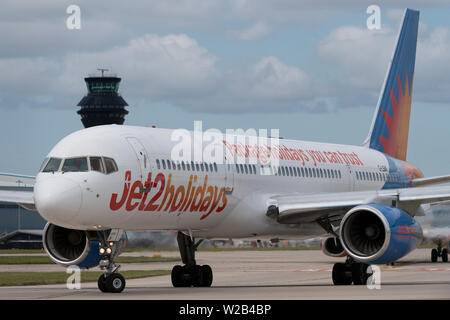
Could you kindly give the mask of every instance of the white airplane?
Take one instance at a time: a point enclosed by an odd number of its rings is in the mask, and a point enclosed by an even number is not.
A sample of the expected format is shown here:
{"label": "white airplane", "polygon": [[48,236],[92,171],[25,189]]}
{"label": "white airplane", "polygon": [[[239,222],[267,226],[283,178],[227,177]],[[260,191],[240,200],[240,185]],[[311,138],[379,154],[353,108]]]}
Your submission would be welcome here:
{"label": "white airplane", "polygon": [[368,278],[367,268],[371,264],[389,263],[405,256],[421,242],[422,232],[414,217],[423,214],[423,205],[450,199],[450,187],[442,186],[428,187],[424,186],[450,181],[450,175],[425,179],[418,168],[406,162],[406,158],[419,12],[407,9],[367,139],[362,146],[355,146],[269,138],[255,146],[250,136],[224,135],[200,146],[200,154],[212,149],[210,158],[185,157],[181,160],[173,158],[180,145],[190,149],[189,141],[196,141],[196,132],[183,131],[189,137],[182,143],[172,139],[180,130],[111,125],[80,130],[64,138],[50,152],[37,176],[34,192],[24,193],[1,191],[0,201],[14,202],[30,208],[34,206],[47,221],[43,237],[45,250],[53,261],[66,266],[73,265],[88,268],[100,265],[107,272],[99,278],[98,285],[102,292],[122,292],[126,281],[118,272],[114,259],[120,251],[123,230],[176,230],[183,266],[175,266],[172,271],[172,286],[211,286],[213,278],[211,267],[196,264],[195,251],[202,239],[240,238],[269,239],[304,239],[328,234],[327,249],[348,255],[346,263],[335,263],[331,277],[335,285],[364,284]]}

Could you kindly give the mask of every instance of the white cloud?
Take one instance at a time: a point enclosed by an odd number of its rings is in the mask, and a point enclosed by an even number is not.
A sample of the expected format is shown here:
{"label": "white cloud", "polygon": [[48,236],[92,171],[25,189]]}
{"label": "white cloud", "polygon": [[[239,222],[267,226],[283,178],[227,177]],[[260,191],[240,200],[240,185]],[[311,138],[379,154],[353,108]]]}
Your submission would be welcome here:
{"label": "white cloud", "polygon": [[247,29],[239,33],[238,32],[237,38],[241,40],[251,41],[254,40],[259,40],[265,38],[269,35],[270,35],[271,31],[268,25],[264,22],[258,22],[254,24],[254,25]]}
{"label": "white cloud", "polygon": [[[125,97],[169,103],[191,110],[235,112],[259,110],[290,110],[294,108],[316,111],[328,109],[335,101],[349,99],[348,91],[353,90],[351,95],[360,98],[379,91],[393,47],[397,28],[390,29],[383,24],[391,19],[397,19],[400,11],[394,9],[405,4],[407,0],[394,4],[381,1],[383,29],[379,32],[350,26],[333,30],[318,46],[318,61],[303,57],[303,61],[328,65],[328,69],[320,66],[314,80],[300,67],[289,64],[269,50],[260,55],[247,50],[251,43],[241,43],[244,54],[251,52],[249,57],[228,57],[225,49],[223,61],[215,54],[222,53],[222,46],[207,41],[209,37],[223,36],[226,31],[243,25],[249,28],[233,34],[234,38],[248,41],[263,39],[276,32],[280,26],[299,27],[322,24],[343,11],[365,13],[366,4],[356,0],[314,2],[310,1],[284,0],[279,2],[263,0],[163,0],[122,2],[112,5],[105,0],[80,2],[83,28],[79,31],[68,31],[65,26],[66,8],[72,1],[64,0],[54,5],[52,1],[45,0],[41,6],[32,1],[4,1],[0,13],[0,73],[9,75],[0,80],[0,107],[30,104],[41,106],[73,107],[85,92],[83,77],[101,67],[106,67],[123,77],[121,89]],[[436,28],[430,31],[420,33],[415,82],[415,97],[442,101],[450,95],[448,54],[450,41],[449,28]],[[194,31],[206,42],[201,45],[191,36],[185,34],[165,34],[169,31],[179,33]],[[426,6],[450,5],[439,0],[427,2]],[[340,77],[337,83],[331,80],[337,73]],[[237,66],[232,67],[241,60],[249,59]]]}
{"label": "white cloud", "polygon": [[270,56],[261,58],[252,68],[252,91],[256,99],[257,98],[264,99],[268,98],[273,99],[291,99],[293,100],[303,98],[310,91],[311,87],[310,79],[304,71],[297,67],[287,65],[274,56]]}
{"label": "white cloud", "polygon": [[[385,27],[378,31],[372,31],[357,27],[349,26],[335,29],[318,45],[318,53],[321,59],[341,72],[340,85],[347,87],[358,95],[354,90],[360,90],[359,94],[373,92],[377,94],[381,87],[392,53],[397,31]],[[448,76],[450,68],[450,28],[444,27],[439,27],[427,32],[419,32],[416,56],[416,63],[414,81],[414,98],[422,101],[435,102],[447,102],[450,98],[450,80]]]}
{"label": "white cloud", "polygon": [[68,54],[65,61],[65,69],[61,77],[79,79],[85,70],[94,70],[101,65],[125,77],[122,88],[131,94],[142,95],[156,98],[169,97],[173,95],[191,94],[196,95],[203,93],[216,83],[217,73],[215,65],[217,58],[202,47],[193,39],[186,35],[171,35],[161,36],[150,34],[130,40],[128,44],[111,48],[103,51],[91,53],[78,53]]}
{"label": "white cloud", "polygon": [[[311,81],[307,74],[298,67],[285,64],[279,58],[272,56],[263,57],[255,63],[239,68],[220,69],[217,65],[219,59],[197,43],[194,39],[184,34],[160,36],[151,34],[135,38],[127,44],[96,52],[71,52],[60,58],[0,58],[0,73],[12,75],[0,79],[0,87],[6,95],[0,101],[3,107],[21,104],[54,105],[61,107],[73,107],[85,92],[83,80],[87,72],[93,72],[100,67],[108,68],[113,73],[123,76],[121,91],[134,99],[169,103],[193,111],[222,112],[242,112],[256,110],[266,110],[279,111],[285,109],[312,107],[311,100],[313,91]],[[23,88],[27,88],[25,96]]]}
{"label": "white cloud", "polygon": [[388,65],[395,39],[391,29],[385,28],[378,30],[370,30],[363,28],[349,26],[338,28],[332,31],[324,40],[319,43],[318,50],[319,57],[330,65],[341,71],[346,82],[357,88],[372,89],[382,81]]}

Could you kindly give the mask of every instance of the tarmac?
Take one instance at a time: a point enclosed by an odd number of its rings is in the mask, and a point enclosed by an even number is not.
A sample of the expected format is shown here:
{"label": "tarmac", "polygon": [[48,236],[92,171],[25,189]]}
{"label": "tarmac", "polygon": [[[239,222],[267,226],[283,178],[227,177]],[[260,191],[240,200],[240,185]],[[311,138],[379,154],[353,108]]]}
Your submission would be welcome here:
{"label": "tarmac", "polygon": [[[67,289],[66,284],[33,286],[0,287],[0,299],[56,299],[60,300],[73,299],[80,300],[117,299],[182,300],[258,300],[337,299],[362,300],[450,299],[450,263],[430,263],[430,249],[418,249],[397,262],[394,266],[380,265],[380,281],[371,286],[336,286],[332,284],[331,271],[334,263],[343,262],[346,258],[334,258],[326,256],[319,250],[227,251],[200,251],[196,253],[197,264],[210,264],[215,275],[211,288],[174,288],[171,284],[170,275],[127,280],[125,289],[121,294],[101,293],[98,289],[96,283],[81,283],[81,289]],[[0,272],[11,271],[66,271],[63,267],[56,265],[0,265]],[[123,264],[120,270],[140,270],[163,269],[170,270],[177,262],[143,263]],[[157,252],[164,257],[179,256],[177,251]],[[151,256],[156,252],[135,252],[122,255]]]}

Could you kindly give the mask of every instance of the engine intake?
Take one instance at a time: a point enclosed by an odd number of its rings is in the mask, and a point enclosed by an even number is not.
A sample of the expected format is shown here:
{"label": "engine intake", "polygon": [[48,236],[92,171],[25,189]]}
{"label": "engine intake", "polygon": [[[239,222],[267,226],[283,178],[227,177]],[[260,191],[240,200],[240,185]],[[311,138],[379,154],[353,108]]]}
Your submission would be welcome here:
{"label": "engine intake", "polygon": [[322,241],[321,247],[324,254],[328,256],[335,257],[342,257],[347,255],[347,254],[339,239],[335,237],[330,236],[330,237],[323,238]]}
{"label": "engine intake", "polygon": [[422,232],[420,227],[409,214],[398,208],[375,204],[369,204],[355,207],[346,214],[341,222],[340,235],[344,249],[353,258],[359,261],[369,263],[388,263],[396,261],[417,247],[421,240],[422,236]]}
{"label": "engine intake", "polygon": [[48,222],[44,229],[43,236],[43,247],[51,259],[56,263],[64,266],[77,265],[81,268],[89,268],[97,266],[102,258],[99,252],[99,246],[98,241],[90,241],[87,231],[69,229],[65,228],[49,223]]}

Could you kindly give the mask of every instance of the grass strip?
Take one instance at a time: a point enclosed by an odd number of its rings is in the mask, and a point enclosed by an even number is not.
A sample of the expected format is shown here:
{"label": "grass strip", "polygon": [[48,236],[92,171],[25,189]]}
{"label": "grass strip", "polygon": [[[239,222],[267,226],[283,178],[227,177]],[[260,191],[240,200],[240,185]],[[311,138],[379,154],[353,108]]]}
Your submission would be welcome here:
{"label": "grass strip", "polygon": [[[64,272],[0,272],[0,286],[17,286],[38,285],[55,284],[66,283],[71,274]],[[126,279],[131,279],[151,277],[156,276],[167,275],[172,272],[168,270],[132,270],[120,272]],[[81,282],[96,282],[103,272],[98,271],[82,271],[80,277]]]}
{"label": "grass strip", "polygon": [[[55,264],[48,256],[17,256],[0,256],[0,265],[23,264]],[[120,256],[113,260],[117,263],[145,263],[168,262],[175,262],[180,261],[180,258],[174,257],[142,257],[144,256],[136,257],[130,257],[126,256],[120,257]]]}
{"label": "grass strip", "polygon": [[45,254],[45,251],[42,249],[0,249],[0,256],[3,254],[15,254],[19,255],[24,254]]}

